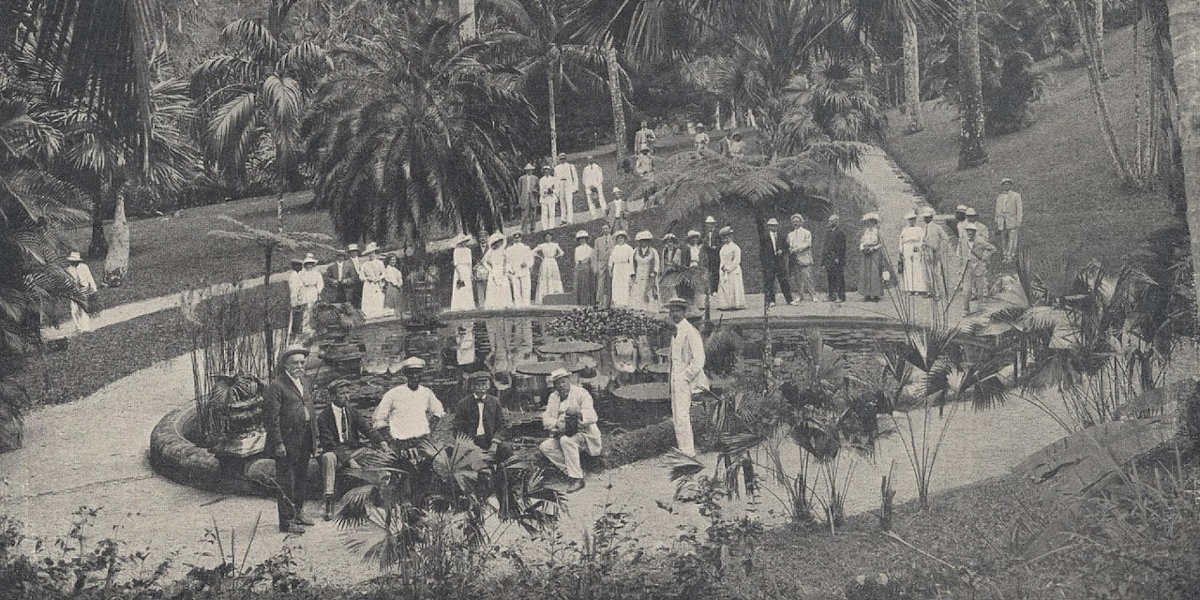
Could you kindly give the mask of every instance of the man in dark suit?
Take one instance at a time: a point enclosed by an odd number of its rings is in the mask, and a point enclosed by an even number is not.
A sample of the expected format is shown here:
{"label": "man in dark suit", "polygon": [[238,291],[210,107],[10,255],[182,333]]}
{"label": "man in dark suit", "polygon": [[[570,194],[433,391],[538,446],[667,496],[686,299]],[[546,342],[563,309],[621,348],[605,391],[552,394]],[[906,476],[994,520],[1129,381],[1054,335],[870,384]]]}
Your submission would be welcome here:
{"label": "man in dark suit", "polygon": [[314,457],[317,438],[316,420],[311,393],[311,383],[305,379],[305,366],[309,352],[305,347],[292,346],[282,354],[280,371],[263,393],[263,420],[267,435],[266,449],[274,455],[279,528],[281,532],[295,534],[304,533],[304,525],[314,525],[303,513],[303,504],[307,488],[307,471],[309,460]]}
{"label": "man in dark suit", "polygon": [[490,375],[485,370],[471,374],[470,379],[472,392],[470,397],[458,402],[454,419],[454,432],[471,438],[479,448],[490,454],[492,459],[499,462],[507,458],[512,451],[496,437],[504,428],[503,410],[497,398],[489,394],[491,383]]}
{"label": "man in dark suit", "polygon": [[839,227],[839,218],[837,214],[831,214],[828,220],[830,229],[825,242],[822,254],[822,261],[827,273],[828,290],[830,302],[841,303],[846,301],[844,273],[846,242],[845,234]]}
{"label": "man in dark suit", "polygon": [[358,468],[356,460],[367,448],[367,443],[381,441],[372,428],[369,419],[350,404],[349,380],[339,379],[329,385],[332,395],[330,406],[317,417],[318,436],[321,450],[320,461],[324,482],[324,521],[332,519],[337,469],[341,467]]}
{"label": "man in dark suit", "polygon": [[351,251],[357,256],[358,250],[357,244],[350,244],[346,252],[339,252],[335,261],[327,267],[324,275],[325,281],[325,289],[330,291],[331,301],[336,303],[349,302],[357,304],[357,299],[361,293],[361,279],[350,255]]}
{"label": "man in dark suit", "polygon": [[778,220],[771,217],[767,222],[765,236],[760,242],[760,252],[763,262],[763,273],[765,296],[768,308],[775,307],[776,289],[776,281],[786,301],[789,305],[793,301],[789,279],[788,260],[790,251],[786,237],[780,234]]}
{"label": "man in dark suit", "polygon": [[718,289],[720,268],[720,250],[722,243],[717,231],[717,223],[714,217],[707,216],[703,225],[703,240],[705,251],[701,261],[701,266],[706,269],[709,277],[710,292],[714,292]]}

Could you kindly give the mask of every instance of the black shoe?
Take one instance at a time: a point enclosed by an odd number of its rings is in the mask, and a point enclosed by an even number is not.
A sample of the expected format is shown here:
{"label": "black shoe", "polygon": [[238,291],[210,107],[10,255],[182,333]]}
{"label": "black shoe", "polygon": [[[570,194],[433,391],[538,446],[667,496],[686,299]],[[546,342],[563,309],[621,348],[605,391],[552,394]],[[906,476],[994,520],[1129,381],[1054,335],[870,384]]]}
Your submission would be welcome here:
{"label": "black shoe", "polygon": [[297,534],[295,535],[303,534],[305,531],[304,527],[294,522],[283,525],[280,525],[279,529],[281,533],[290,534]]}
{"label": "black shoe", "polygon": [[303,526],[314,526],[315,522],[301,513],[295,517],[295,524]]}
{"label": "black shoe", "polygon": [[332,496],[326,496],[325,501],[323,519],[326,521],[331,521],[333,514],[333,508],[334,502]]}
{"label": "black shoe", "polygon": [[572,493],[581,490],[585,487],[585,483],[584,479],[580,478],[581,479],[573,479],[571,484],[564,490],[564,493]]}

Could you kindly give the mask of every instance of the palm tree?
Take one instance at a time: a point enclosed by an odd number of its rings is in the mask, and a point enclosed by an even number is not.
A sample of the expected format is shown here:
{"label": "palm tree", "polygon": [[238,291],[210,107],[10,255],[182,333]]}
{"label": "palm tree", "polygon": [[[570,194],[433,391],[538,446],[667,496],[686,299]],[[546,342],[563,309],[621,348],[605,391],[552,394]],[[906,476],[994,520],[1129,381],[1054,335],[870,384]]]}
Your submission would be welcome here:
{"label": "palm tree", "polygon": [[513,141],[519,139],[517,124],[528,124],[533,114],[517,90],[520,78],[480,62],[480,57],[499,43],[495,33],[460,42],[457,23],[417,8],[408,8],[394,15],[376,34],[359,39],[354,49],[339,49],[335,54],[356,65],[357,73],[337,76],[323,85],[304,130],[309,137],[308,156],[316,168],[315,205],[329,208],[336,232],[344,241],[371,237],[384,242],[398,234],[422,253],[433,222],[476,232],[482,227],[495,229],[499,222],[499,198],[515,193],[510,175],[515,170]]}
{"label": "palm tree", "polygon": [[501,27],[507,27],[506,46],[519,53],[521,57],[515,67],[527,78],[544,77],[547,86],[551,157],[558,157],[557,120],[557,89],[560,83],[574,90],[585,82],[597,87],[604,85],[605,79],[597,72],[613,68],[604,47],[575,41],[571,38],[572,26],[569,20],[574,2],[570,0],[487,0],[487,6],[497,14]]}
{"label": "palm tree", "polygon": [[[1176,127],[1182,152],[1182,161],[1185,185],[1184,194],[1187,200],[1186,221],[1191,234],[1191,257],[1194,273],[1200,273],[1200,194],[1200,129],[1197,125],[1200,120],[1200,71],[1197,67],[1200,62],[1200,6],[1186,0],[1168,0],[1168,5],[1175,83],[1178,90],[1178,103],[1176,118]],[[1198,320],[1200,318],[1200,293],[1196,299]]]}
{"label": "palm tree", "polygon": [[315,92],[319,77],[332,68],[332,63],[323,50],[312,41],[292,41],[285,32],[288,13],[299,0],[273,0],[265,18],[240,19],[229,24],[222,30],[220,38],[225,51],[206,60],[197,67],[192,76],[193,91],[208,116],[204,136],[207,157],[215,162],[234,181],[241,181],[248,159],[267,139],[273,154],[272,162],[279,185],[278,212],[282,213],[282,197],[285,191],[301,186],[296,159],[301,147],[299,127],[309,97]]}
{"label": "palm tree", "polygon": [[958,168],[963,169],[976,167],[986,163],[988,159],[983,143],[985,132],[985,120],[982,90],[982,73],[980,59],[980,32],[978,20],[978,0],[959,0],[957,18],[958,35],[959,77],[959,117],[960,123]]}

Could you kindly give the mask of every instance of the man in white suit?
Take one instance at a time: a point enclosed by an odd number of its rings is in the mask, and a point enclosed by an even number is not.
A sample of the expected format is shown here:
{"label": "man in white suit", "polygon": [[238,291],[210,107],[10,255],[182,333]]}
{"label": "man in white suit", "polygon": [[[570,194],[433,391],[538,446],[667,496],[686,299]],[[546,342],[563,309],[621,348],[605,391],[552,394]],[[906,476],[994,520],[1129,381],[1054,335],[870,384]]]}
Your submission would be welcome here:
{"label": "man in white suit", "polygon": [[693,458],[696,454],[690,417],[690,410],[693,393],[708,389],[709,383],[704,371],[706,358],[701,334],[686,318],[688,301],[677,296],[667,301],[670,319],[675,325],[675,332],[672,338],[670,352],[670,373],[669,378],[672,416],[679,452]]}
{"label": "man in white suit", "polygon": [[599,164],[595,161],[593,156],[588,156],[588,163],[582,171],[582,179],[584,192],[588,203],[589,213],[593,219],[606,214],[607,204],[604,193],[604,178],[603,171]]}
{"label": "man in white suit", "polygon": [[506,255],[508,274],[513,292],[513,301],[515,307],[530,306],[531,286],[531,271],[534,261],[532,250],[522,240],[522,233],[514,232],[510,237],[510,242],[506,250]]}
{"label": "man in white suit", "polygon": [[578,171],[574,165],[567,161],[566,153],[560,153],[554,171],[558,186],[556,190],[562,217],[566,224],[573,223],[573,196],[580,188],[580,180]]}

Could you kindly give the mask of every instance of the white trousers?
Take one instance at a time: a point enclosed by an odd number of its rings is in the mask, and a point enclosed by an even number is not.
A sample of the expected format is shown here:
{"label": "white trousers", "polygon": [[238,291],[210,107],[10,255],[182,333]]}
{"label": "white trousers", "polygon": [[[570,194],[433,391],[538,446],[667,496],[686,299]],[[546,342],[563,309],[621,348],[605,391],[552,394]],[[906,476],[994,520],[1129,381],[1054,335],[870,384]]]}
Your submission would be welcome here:
{"label": "white trousers", "polygon": [[557,191],[560,208],[560,213],[562,221],[566,224],[573,224],[573,193],[562,188]]}
{"label": "white trousers", "polygon": [[[548,438],[540,444],[539,449],[549,461],[573,479],[583,479],[583,473],[580,461],[580,448],[582,447],[592,456],[600,455],[602,448],[599,432],[596,428],[594,431],[582,431],[573,436],[561,436],[557,438]],[[594,424],[587,429],[594,429]]]}
{"label": "white trousers", "polygon": [[602,187],[595,187],[587,189],[587,197],[590,216],[594,218],[605,215],[607,208],[607,203],[604,195],[604,191]]}
{"label": "white trousers", "polygon": [[531,294],[531,277],[529,271],[524,271],[526,272],[509,275],[514,296],[513,301],[513,306],[529,306]]}
{"label": "white trousers", "polygon": [[671,386],[671,407],[673,424],[677,442],[677,447],[681,453],[691,457],[696,456],[690,413],[692,398],[691,387],[685,379],[672,377]]}
{"label": "white trousers", "polygon": [[555,197],[544,197],[541,203],[541,215],[540,219],[541,229],[546,230],[555,227],[555,212],[557,201]]}
{"label": "white trousers", "polygon": [[79,303],[72,301],[70,305],[71,309],[71,316],[73,324],[77,332],[90,332],[92,329],[90,322],[90,316],[85,308]]}

